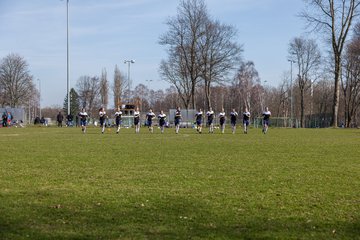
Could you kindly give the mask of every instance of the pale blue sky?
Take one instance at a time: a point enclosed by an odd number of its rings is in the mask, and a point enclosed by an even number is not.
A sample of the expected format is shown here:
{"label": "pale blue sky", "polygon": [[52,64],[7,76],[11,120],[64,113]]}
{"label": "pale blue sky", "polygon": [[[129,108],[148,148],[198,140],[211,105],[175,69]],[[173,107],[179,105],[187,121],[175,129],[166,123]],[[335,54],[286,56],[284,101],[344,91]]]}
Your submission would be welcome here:
{"label": "pale blue sky", "polygon": [[[137,62],[131,65],[131,77],[133,81],[133,87],[142,82],[154,89],[164,89],[170,85],[160,81],[158,70],[160,61],[166,57],[165,49],[158,44],[159,36],[167,31],[166,18],[176,15],[179,0],[70,0],[69,8],[70,18],[70,75],[71,87],[74,87],[78,78],[83,75],[100,76],[102,69],[106,68],[108,75],[108,80],[112,83],[114,67],[116,63],[125,76],[127,75],[127,65],[123,63],[125,59],[133,59]],[[31,73],[35,80],[40,78],[42,94],[41,106],[62,105],[66,92],[66,0],[0,0],[0,59],[11,53],[17,53],[24,57],[29,64]],[[238,42],[244,46],[243,58],[254,62],[262,80],[268,84],[276,86],[281,82],[284,72],[289,71],[290,66],[287,60],[288,43],[292,38],[300,36],[305,32],[303,20],[296,16],[303,8],[305,3],[301,0],[204,0],[213,18],[234,26],[238,31]],[[145,80],[155,80],[150,83]]]}

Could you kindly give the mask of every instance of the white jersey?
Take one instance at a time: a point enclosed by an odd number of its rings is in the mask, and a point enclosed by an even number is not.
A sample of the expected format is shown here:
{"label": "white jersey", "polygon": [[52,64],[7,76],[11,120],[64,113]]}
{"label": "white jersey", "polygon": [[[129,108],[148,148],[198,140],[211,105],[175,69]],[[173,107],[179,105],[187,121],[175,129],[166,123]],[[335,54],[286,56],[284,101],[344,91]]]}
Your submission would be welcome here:
{"label": "white jersey", "polygon": [[115,117],[121,116],[122,115],[122,111],[119,111],[115,112]]}
{"label": "white jersey", "polygon": [[264,120],[269,120],[270,116],[271,116],[271,112],[269,111],[264,111],[263,114]]}
{"label": "white jersey", "polygon": [[224,113],[226,112],[220,112],[219,114],[219,118],[224,118],[226,114]]}
{"label": "white jersey", "polygon": [[248,120],[250,119],[250,113],[248,110],[247,112],[243,112],[243,119],[247,121]]}
{"label": "white jersey", "polygon": [[86,120],[86,119],[88,116],[87,112],[81,112],[80,111],[79,116],[81,120]]}
{"label": "white jersey", "polygon": [[148,112],[146,115],[146,116],[149,122],[150,121],[156,116],[153,112]]}
{"label": "white jersey", "polygon": [[202,111],[198,111],[195,116],[196,118],[196,120],[201,120],[202,118],[203,112]]}
{"label": "white jersey", "polygon": [[209,111],[205,114],[208,116],[214,115],[214,111]]}
{"label": "white jersey", "polygon": [[99,117],[102,118],[106,116],[106,112],[104,111],[99,111]]}
{"label": "white jersey", "polygon": [[166,118],[166,114],[160,114],[159,113],[158,118]]}
{"label": "white jersey", "polygon": [[134,111],[134,116],[135,118],[139,118],[140,116],[140,112],[138,111]]}
{"label": "white jersey", "polygon": [[235,112],[231,112],[230,115],[236,117],[238,116],[238,114],[235,110]]}

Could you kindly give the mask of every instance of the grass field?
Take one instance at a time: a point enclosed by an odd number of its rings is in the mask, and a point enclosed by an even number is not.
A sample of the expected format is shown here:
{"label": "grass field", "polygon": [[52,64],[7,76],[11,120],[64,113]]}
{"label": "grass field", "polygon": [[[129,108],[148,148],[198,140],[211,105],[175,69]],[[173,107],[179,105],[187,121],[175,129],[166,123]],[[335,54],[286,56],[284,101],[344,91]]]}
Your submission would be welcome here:
{"label": "grass field", "polygon": [[247,136],[239,130],[234,136],[229,131],[224,134],[198,134],[192,129],[181,129],[181,133],[177,135],[169,128],[163,136],[157,129],[154,134],[148,133],[144,127],[137,136],[132,130],[124,129],[117,135],[113,129],[102,135],[99,128],[90,128],[86,134],[82,134],[79,128],[32,127],[22,129],[18,128],[0,129],[0,239],[180,239],[360,239],[360,129],[269,129],[268,135],[263,135],[259,129],[251,129]]}

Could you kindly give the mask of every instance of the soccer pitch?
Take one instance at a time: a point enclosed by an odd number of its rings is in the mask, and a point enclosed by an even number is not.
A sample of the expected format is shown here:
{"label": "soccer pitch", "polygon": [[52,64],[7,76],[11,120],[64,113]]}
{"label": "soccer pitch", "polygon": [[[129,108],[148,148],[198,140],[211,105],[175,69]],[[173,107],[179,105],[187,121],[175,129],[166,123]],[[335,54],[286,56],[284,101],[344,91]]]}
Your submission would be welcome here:
{"label": "soccer pitch", "polygon": [[139,134],[135,134],[133,129],[121,129],[117,135],[114,128],[102,135],[99,128],[90,128],[83,135],[80,128],[32,127],[0,129],[0,180],[0,239],[200,239],[360,239],[360,129],[272,129],[265,135],[258,129],[251,129],[246,136],[239,128],[236,134],[231,134],[229,127],[223,135],[218,130],[213,134],[208,134],[205,128],[201,135],[192,129],[183,129],[176,135],[173,129],[166,129],[163,135],[157,128],[152,135],[144,127]]}

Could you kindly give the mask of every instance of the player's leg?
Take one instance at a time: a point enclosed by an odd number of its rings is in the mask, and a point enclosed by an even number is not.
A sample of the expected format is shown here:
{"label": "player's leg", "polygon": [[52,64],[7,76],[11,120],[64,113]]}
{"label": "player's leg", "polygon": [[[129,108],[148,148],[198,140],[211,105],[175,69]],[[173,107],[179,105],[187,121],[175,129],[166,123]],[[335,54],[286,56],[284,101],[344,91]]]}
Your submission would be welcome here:
{"label": "player's leg", "polygon": [[266,125],[265,129],[265,133],[267,133],[268,129],[269,122],[267,120],[266,122],[265,126]]}
{"label": "player's leg", "polygon": [[102,131],[102,135],[104,133],[105,129],[105,123],[104,118],[102,121],[101,119],[100,125],[101,123]]}
{"label": "player's leg", "polygon": [[117,128],[116,133],[118,134],[120,130],[120,121],[118,120],[116,120],[116,126]]}
{"label": "player's leg", "polygon": [[152,122],[150,122],[149,125],[149,130],[152,134],[153,133],[153,129]]}
{"label": "player's leg", "polygon": [[86,133],[86,121],[87,120],[83,121],[82,126],[83,124],[83,133]]}

